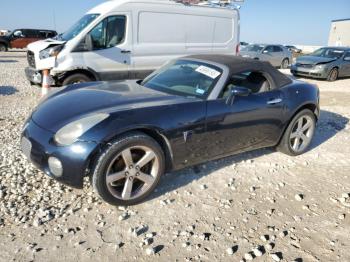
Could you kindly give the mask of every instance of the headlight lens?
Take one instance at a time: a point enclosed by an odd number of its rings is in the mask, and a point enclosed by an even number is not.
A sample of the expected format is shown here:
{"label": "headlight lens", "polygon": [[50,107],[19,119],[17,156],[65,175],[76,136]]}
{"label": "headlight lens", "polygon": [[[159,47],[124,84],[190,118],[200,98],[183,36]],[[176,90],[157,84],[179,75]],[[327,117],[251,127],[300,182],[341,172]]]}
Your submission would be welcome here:
{"label": "headlight lens", "polygon": [[325,65],[323,64],[319,65],[317,65],[316,64],[315,69],[321,70],[324,69]]}
{"label": "headlight lens", "polygon": [[58,55],[62,50],[64,46],[65,45],[59,45],[57,46],[52,47],[42,50],[39,54],[39,58],[41,59],[45,59],[51,57],[57,57]]}
{"label": "headlight lens", "polygon": [[57,144],[61,146],[67,146],[72,144],[77,141],[77,139],[90,129],[107,118],[108,118],[109,114],[107,114],[101,113],[77,120],[68,124],[62,128],[55,134],[54,139]]}

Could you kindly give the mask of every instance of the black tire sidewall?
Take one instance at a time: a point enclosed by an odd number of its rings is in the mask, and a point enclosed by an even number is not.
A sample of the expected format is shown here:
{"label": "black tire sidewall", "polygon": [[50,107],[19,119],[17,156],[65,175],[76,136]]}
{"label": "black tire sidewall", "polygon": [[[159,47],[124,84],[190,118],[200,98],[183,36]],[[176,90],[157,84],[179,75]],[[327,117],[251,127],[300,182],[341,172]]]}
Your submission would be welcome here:
{"label": "black tire sidewall", "polygon": [[[289,60],[288,58],[285,58],[282,60],[281,69],[287,69],[288,68]],[[287,61],[286,67],[285,65],[285,61]]]}
{"label": "black tire sidewall", "polygon": [[[165,159],[164,154],[160,146],[155,140],[148,136],[142,133],[136,133],[125,135],[111,142],[109,146],[101,153],[97,159],[95,166],[93,170],[92,181],[93,186],[95,190],[103,200],[112,205],[117,206],[127,206],[134,205],[139,203],[146,198],[149,194],[153,192],[165,170]],[[146,146],[152,149],[155,153],[159,159],[159,171],[154,183],[143,195],[137,198],[130,200],[123,200],[116,198],[109,192],[106,181],[106,172],[108,167],[110,163],[115,157],[115,156],[121,152],[125,149],[132,146]]]}
{"label": "black tire sidewall", "polygon": [[314,114],[311,110],[307,109],[303,109],[305,110],[302,110],[294,116],[292,120],[289,124],[278,146],[278,150],[284,153],[289,155],[294,156],[300,155],[304,153],[308,150],[311,143],[312,143],[312,139],[311,139],[309,143],[305,148],[305,149],[299,152],[295,152],[291,146],[289,142],[290,138],[290,135],[294,126],[297,121],[301,116],[306,115],[310,116],[312,118],[314,127],[313,126],[313,131],[312,138],[313,138],[315,132],[316,126],[316,118]]}
{"label": "black tire sidewall", "polygon": [[7,49],[6,45],[2,44],[0,44],[0,52],[6,52],[7,50]]}
{"label": "black tire sidewall", "polygon": [[73,74],[69,76],[68,76],[63,80],[62,84],[63,86],[75,84],[75,82],[79,82],[78,81],[81,83],[90,82],[93,80],[91,78],[84,74]]}

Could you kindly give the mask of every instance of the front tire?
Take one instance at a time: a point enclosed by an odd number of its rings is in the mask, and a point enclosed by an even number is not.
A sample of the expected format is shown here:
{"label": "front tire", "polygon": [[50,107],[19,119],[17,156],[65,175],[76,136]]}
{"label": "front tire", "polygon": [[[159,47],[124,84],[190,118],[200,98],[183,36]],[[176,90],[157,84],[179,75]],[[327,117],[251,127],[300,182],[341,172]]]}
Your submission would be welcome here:
{"label": "front tire", "polygon": [[3,44],[0,44],[0,52],[6,52],[7,50],[7,46]]}
{"label": "front tire", "polygon": [[63,86],[70,85],[78,84],[80,83],[91,82],[92,80],[91,78],[84,74],[78,73],[77,74],[73,74],[65,78],[62,83]]}
{"label": "front tire", "polygon": [[138,204],[148,196],[155,188],[165,170],[165,159],[163,151],[157,142],[150,137],[140,132],[133,132],[120,137],[111,143],[99,156],[93,171],[92,183],[95,190],[103,200],[112,205],[119,206],[128,206]]}
{"label": "front tire", "polygon": [[337,80],[338,78],[339,72],[337,68],[333,68],[330,72],[327,78],[327,82],[328,81],[332,82]]}
{"label": "front tire", "polygon": [[277,150],[281,152],[291,156],[295,156],[300,155],[306,152],[311,143],[315,131],[316,123],[316,118],[312,111],[308,109],[304,109],[297,114],[292,120],[288,126],[278,146],[277,145]]}

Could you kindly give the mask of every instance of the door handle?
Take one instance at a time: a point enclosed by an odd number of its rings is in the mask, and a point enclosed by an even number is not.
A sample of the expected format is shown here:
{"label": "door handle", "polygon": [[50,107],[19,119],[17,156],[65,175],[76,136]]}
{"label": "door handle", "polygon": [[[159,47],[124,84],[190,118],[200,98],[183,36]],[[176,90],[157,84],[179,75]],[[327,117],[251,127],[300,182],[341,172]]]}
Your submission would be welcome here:
{"label": "door handle", "polygon": [[274,98],[276,99],[272,99],[267,102],[268,105],[274,105],[282,102],[282,99],[280,98]]}
{"label": "door handle", "polygon": [[131,53],[131,51],[129,50],[121,50],[121,53]]}

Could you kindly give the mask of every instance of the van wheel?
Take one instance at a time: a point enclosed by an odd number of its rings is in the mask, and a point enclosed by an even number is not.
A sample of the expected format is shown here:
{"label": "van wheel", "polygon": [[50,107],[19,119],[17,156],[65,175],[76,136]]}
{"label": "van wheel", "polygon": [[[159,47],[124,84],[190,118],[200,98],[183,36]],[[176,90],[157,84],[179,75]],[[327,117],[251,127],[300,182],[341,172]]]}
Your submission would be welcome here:
{"label": "van wheel", "polygon": [[282,61],[281,68],[283,69],[287,69],[289,65],[289,60],[290,59],[286,58]]}
{"label": "van wheel", "polygon": [[6,45],[2,44],[0,44],[0,52],[6,52],[7,50],[7,49]]}
{"label": "van wheel", "polygon": [[155,140],[143,133],[139,132],[132,132],[118,138],[109,144],[109,146],[98,156],[94,169],[93,167],[92,183],[95,190],[103,200],[112,205],[119,206],[126,206],[138,204],[149,195],[154,190],[165,170],[165,159],[164,154],[160,146]]}
{"label": "van wheel", "polygon": [[62,83],[63,86],[70,85],[78,84],[80,83],[91,82],[92,80],[91,78],[84,74],[78,73],[77,74],[73,74],[65,78],[63,82]]}
{"label": "van wheel", "polygon": [[327,82],[328,81],[332,82],[337,80],[338,78],[338,73],[339,75],[338,70],[337,68],[333,68],[330,72],[327,78]]}

